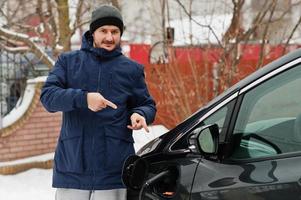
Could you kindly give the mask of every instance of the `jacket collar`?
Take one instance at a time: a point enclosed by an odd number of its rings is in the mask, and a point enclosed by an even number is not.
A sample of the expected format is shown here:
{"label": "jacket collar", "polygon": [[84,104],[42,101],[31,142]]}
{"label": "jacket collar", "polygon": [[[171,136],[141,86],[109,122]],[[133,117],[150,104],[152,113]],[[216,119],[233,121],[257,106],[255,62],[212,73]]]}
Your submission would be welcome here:
{"label": "jacket collar", "polygon": [[81,50],[88,51],[95,55],[96,56],[102,58],[107,58],[107,59],[119,56],[120,55],[122,55],[121,48],[120,46],[116,47],[113,51],[109,51],[103,48],[94,48],[93,45],[93,38],[90,32],[91,31],[86,31],[82,39],[82,43]]}

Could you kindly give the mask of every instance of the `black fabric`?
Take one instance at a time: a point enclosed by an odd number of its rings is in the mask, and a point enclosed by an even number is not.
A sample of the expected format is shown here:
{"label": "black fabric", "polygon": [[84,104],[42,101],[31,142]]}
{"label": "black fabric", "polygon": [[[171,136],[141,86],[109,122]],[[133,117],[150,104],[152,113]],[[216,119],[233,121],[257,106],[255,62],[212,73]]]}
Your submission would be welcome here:
{"label": "black fabric", "polygon": [[124,163],[122,175],[122,180],[126,187],[135,190],[139,190],[142,186],[147,176],[149,167],[148,164],[148,162],[144,159],[136,155],[131,155],[133,156],[128,157],[126,161]]}
{"label": "black fabric", "polygon": [[95,30],[100,27],[106,25],[112,25],[116,26],[120,29],[121,33],[121,35],[122,35],[124,27],[123,23],[119,18],[113,17],[103,17],[105,18],[100,18],[94,21],[90,24],[90,33],[94,33]]}

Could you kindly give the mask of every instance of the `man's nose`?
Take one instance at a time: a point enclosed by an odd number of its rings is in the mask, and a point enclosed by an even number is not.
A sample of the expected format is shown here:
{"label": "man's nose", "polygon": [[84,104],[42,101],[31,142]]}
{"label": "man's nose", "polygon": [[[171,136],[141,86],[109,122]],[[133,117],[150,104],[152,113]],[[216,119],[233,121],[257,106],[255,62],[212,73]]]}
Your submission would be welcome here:
{"label": "man's nose", "polygon": [[106,40],[111,41],[113,40],[113,36],[112,33],[108,32],[106,35]]}

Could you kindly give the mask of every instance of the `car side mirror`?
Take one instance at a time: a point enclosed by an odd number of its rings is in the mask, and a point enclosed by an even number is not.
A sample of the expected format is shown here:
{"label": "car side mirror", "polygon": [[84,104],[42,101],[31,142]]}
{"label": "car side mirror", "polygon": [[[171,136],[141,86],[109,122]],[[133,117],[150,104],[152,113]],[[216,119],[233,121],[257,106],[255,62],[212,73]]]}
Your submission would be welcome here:
{"label": "car side mirror", "polygon": [[191,152],[196,153],[200,153],[208,156],[217,154],[218,150],[219,142],[219,128],[217,124],[212,124],[210,125],[209,125],[197,128],[193,131],[189,137],[189,144],[190,144],[189,148]]}

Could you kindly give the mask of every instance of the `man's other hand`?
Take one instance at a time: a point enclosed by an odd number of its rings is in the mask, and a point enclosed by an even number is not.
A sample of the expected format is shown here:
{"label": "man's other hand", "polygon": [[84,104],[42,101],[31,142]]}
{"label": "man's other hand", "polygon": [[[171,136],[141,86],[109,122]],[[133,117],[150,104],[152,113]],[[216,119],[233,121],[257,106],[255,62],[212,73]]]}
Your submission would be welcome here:
{"label": "man's other hand", "polygon": [[130,129],[135,130],[141,130],[139,129],[144,128],[146,132],[149,132],[149,130],[147,126],[145,118],[137,113],[133,113],[130,118],[131,120],[131,125],[126,126]]}

